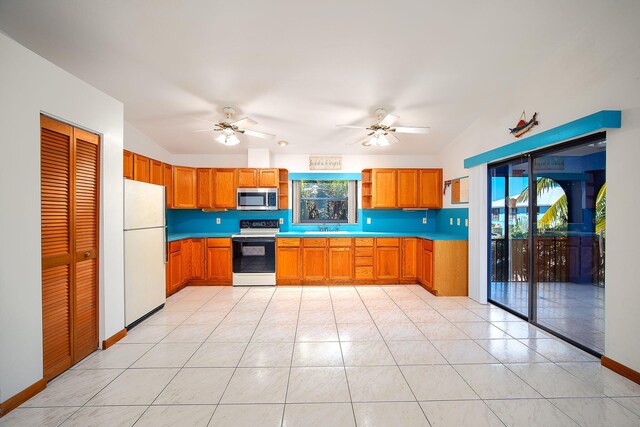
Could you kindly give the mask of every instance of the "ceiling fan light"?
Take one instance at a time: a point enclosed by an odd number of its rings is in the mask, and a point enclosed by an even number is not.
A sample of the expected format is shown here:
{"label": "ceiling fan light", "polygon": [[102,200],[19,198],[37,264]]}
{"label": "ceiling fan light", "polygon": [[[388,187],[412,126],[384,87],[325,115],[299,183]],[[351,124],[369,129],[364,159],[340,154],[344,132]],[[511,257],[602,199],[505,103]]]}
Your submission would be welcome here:
{"label": "ceiling fan light", "polygon": [[381,135],[379,135],[377,139],[377,145],[380,146],[387,146],[391,144],[384,134]]}
{"label": "ceiling fan light", "polygon": [[377,146],[378,144],[378,137],[379,136],[375,135],[371,137],[367,143],[366,146]]}
{"label": "ceiling fan light", "polygon": [[232,146],[239,144],[240,142],[239,138],[234,133],[226,137],[225,144],[225,145]]}
{"label": "ceiling fan light", "polygon": [[214,139],[218,142],[222,144],[226,144],[225,142],[226,138],[227,137],[223,134],[220,134]]}

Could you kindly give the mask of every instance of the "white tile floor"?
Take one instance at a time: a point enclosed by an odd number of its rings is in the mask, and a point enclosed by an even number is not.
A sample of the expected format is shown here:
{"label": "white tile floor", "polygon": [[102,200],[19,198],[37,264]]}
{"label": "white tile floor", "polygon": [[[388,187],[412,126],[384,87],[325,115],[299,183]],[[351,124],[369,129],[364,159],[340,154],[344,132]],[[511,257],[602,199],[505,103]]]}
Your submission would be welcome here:
{"label": "white tile floor", "polygon": [[0,425],[77,426],[339,426],[640,426],[640,386],[600,366],[599,360],[546,334],[502,310],[478,304],[467,298],[436,298],[416,285],[377,287],[237,288],[225,287],[189,287],[168,299],[165,309],[132,330],[125,339],[106,351],[98,351],[53,381],[42,392],[0,420]]}

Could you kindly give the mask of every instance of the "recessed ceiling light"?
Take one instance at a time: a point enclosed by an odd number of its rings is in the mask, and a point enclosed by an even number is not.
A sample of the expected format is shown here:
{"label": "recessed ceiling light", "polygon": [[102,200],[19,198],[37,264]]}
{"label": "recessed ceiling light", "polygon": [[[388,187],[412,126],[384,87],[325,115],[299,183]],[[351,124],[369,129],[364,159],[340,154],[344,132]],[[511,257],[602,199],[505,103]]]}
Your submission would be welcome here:
{"label": "recessed ceiling light", "polygon": [[280,146],[284,147],[288,145],[288,141],[282,140],[277,142]]}

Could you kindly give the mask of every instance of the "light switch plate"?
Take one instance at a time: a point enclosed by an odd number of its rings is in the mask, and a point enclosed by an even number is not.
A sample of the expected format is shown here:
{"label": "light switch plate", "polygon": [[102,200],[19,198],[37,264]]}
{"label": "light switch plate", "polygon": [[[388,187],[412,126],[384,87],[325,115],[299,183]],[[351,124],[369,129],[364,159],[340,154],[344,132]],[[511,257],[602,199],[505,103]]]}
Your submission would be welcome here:
{"label": "light switch plate", "polygon": [[279,220],[279,224],[282,225],[284,222],[284,218],[280,218]]}
{"label": "light switch plate", "polygon": [[371,218],[367,218],[366,221],[367,224],[371,224]]}
{"label": "light switch plate", "polygon": [[461,221],[460,218],[457,218],[457,222],[456,220],[457,224],[457,226],[460,226],[461,225]]}
{"label": "light switch plate", "polygon": [[216,223],[217,225],[221,224],[221,220],[220,218],[216,218]]}
{"label": "light switch plate", "polygon": [[465,219],[465,226],[468,227],[468,219]]}
{"label": "light switch plate", "polygon": [[450,225],[453,225],[453,219],[454,218],[450,217]]}
{"label": "light switch plate", "polygon": [[427,224],[427,219],[425,216],[423,219],[422,217],[422,222],[423,224]]}

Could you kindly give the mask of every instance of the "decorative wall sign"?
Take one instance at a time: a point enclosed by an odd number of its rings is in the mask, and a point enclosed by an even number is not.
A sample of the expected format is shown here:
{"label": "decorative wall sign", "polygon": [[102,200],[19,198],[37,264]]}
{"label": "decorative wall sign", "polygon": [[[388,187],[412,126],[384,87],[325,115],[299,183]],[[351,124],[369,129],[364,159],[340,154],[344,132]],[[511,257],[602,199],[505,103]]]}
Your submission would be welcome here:
{"label": "decorative wall sign", "polygon": [[342,170],[342,156],[309,156],[309,170]]}
{"label": "decorative wall sign", "polygon": [[509,128],[511,134],[518,138],[529,131],[535,126],[539,124],[537,120],[537,111],[533,116],[528,122],[526,119],[524,110],[515,128]]}
{"label": "decorative wall sign", "polygon": [[565,161],[564,157],[558,156],[544,156],[546,157],[538,158],[534,158],[534,166],[536,170],[555,171],[565,171]]}

